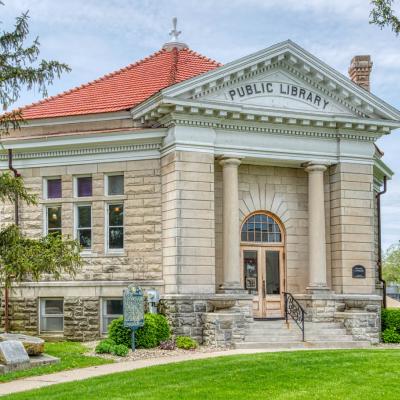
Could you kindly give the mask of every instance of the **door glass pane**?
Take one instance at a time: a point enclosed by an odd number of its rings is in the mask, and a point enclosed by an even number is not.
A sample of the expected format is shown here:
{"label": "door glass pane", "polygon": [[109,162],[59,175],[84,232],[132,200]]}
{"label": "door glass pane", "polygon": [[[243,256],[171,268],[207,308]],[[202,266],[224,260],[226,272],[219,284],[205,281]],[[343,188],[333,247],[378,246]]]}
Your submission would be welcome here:
{"label": "door glass pane", "polygon": [[280,265],[279,251],[266,251],[266,294],[280,294]]}
{"label": "door glass pane", "polygon": [[258,277],[257,251],[249,251],[245,250],[243,251],[244,271],[244,275],[245,289],[249,291],[250,294],[258,294],[258,283],[257,285]]}

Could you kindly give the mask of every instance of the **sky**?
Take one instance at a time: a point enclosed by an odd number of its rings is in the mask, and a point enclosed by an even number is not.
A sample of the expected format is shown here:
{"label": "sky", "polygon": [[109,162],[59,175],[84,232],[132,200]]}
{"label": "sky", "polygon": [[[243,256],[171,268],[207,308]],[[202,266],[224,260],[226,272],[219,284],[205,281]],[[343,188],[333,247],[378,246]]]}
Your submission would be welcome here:
{"label": "sky", "polygon": [[[351,58],[358,54],[370,54],[374,63],[372,75],[372,92],[400,110],[400,39],[388,28],[382,29],[368,23],[371,6],[369,0],[41,0],[3,0],[6,6],[0,7],[0,29],[6,30],[12,27],[15,17],[22,12],[29,10],[32,37],[38,36],[41,44],[41,57],[66,62],[73,70],[49,87],[49,95],[54,95],[97,78],[147,56],[160,49],[169,38],[172,17],[178,17],[178,29],[182,31],[181,40],[188,44],[191,49],[223,63],[231,61],[287,39],[292,40],[340,72],[346,75]],[[383,248],[400,241],[400,129],[378,141],[378,145],[385,153],[384,160],[396,174],[388,184],[388,192],[382,199]],[[16,105],[25,105],[42,97],[34,91],[29,93],[24,92]],[[400,12],[400,0],[396,0],[394,9]]]}

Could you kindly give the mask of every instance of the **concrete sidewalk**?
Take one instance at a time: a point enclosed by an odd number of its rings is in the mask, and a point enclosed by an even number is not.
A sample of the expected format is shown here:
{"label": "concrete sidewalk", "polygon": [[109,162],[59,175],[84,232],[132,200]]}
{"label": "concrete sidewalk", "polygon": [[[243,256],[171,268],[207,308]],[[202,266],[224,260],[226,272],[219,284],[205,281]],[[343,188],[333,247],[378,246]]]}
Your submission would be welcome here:
{"label": "concrete sidewalk", "polygon": [[120,372],[130,371],[142,368],[184,361],[197,360],[224,356],[276,352],[309,350],[325,350],[323,349],[239,349],[206,353],[196,353],[165,357],[123,362],[71,370],[50,374],[20,379],[5,383],[0,383],[0,396],[35,389],[66,382],[77,381],[99,376],[107,375]]}

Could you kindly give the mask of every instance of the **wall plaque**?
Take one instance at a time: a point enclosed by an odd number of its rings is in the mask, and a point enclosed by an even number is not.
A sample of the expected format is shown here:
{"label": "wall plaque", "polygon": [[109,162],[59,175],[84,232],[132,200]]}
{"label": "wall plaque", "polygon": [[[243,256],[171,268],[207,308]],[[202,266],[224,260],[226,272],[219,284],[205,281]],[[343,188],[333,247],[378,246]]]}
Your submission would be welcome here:
{"label": "wall plaque", "polygon": [[356,265],[352,267],[352,278],[361,279],[366,278],[366,270],[364,266],[360,265]]}

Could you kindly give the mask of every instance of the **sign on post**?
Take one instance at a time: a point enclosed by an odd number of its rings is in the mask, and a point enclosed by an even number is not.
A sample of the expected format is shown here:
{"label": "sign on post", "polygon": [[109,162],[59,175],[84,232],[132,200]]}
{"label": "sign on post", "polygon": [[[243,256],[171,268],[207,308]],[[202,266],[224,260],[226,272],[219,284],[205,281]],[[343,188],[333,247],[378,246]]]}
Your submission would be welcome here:
{"label": "sign on post", "polygon": [[129,285],[127,289],[124,289],[123,294],[123,310],[124,326],[129,328],[132,330],[131,343],[132,350],[135,350],[135,331],[144,325],[144,297],[141,288],[133,285]]}

